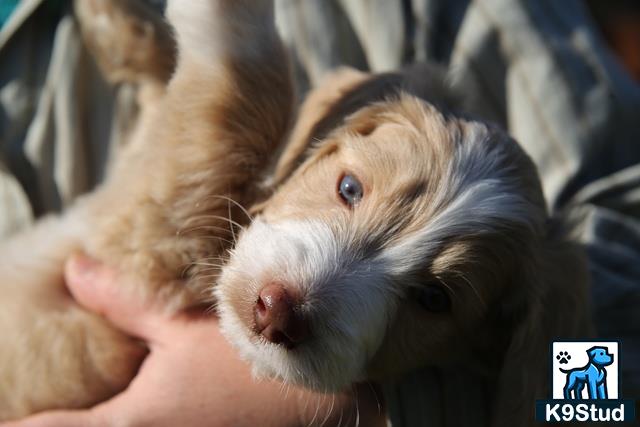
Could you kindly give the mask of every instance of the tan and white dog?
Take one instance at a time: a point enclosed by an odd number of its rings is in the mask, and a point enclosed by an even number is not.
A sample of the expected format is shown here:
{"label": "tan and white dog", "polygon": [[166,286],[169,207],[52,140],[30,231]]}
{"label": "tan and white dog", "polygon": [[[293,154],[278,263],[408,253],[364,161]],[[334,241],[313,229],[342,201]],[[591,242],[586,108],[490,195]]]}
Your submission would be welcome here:
{"label": "tan and white dog", "polygon": [[[546,395],[546,355],[550,338],[587,333],[586,280],[580,252],[564,239],[547,212],[535,166],[518,145],[498,128],[466,116],[464,99],[450,89],[438,68],[418,66],[399,73],[372,75],[351,70],[339,70],[308,95],[290,129],[292,110],[291,83],[285,54],[275,30],[270,0],[193,0],[189,2],[169,1],[168,17],[175,30],[178,50],[176,71],[165,86],[172,48],[159,23],[120,32],[120,38],[132,34],[131,46],[147,43],[150,58],[124,58],[110,68],[108,59],[101,61],[109,73],[142,83],[145,108],[127,149],[119,156],[106,182],[62,217],[49,219],[0,248],[0,379],[0,420],[48,408],[88,406],[124,388],[142,357],[138,345],[72,303],[61,279],[62,261],[76,249],[137,274],[148,287],[131,291],[141,298],[153,298],[173,311],[209,302],[214,294],[224,333],[258,374],[321,390],[338,390],[363,379],[386,380],[421,365],[464,365],[485,373],[495,384],[493,425],[531,425],[534,399]],[[77,1],[81,21],[95,51],[110,51],[86,17],[97,11],[127,27],[126,1]],[[252,206],[253,221],[240,231],[228,226],[248,223],[238,204]],[[206,259],[221,257],[227,262],[220,272],[207,270]],[[276,159],[280,142],[286,143]]]}

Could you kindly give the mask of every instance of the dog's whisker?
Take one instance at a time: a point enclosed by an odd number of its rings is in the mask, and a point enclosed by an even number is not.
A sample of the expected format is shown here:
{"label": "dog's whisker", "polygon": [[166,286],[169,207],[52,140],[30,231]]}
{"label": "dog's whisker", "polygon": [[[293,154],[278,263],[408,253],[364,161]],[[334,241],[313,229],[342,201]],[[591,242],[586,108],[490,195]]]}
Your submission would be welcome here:
{"label": "dog's whisker", "polygon": [[[234,244],[234,246],[237,242],[237,240],[234,228],[232,223],[232,225],[230,227]],[[231,211],[231,205],[229,201],[227,201],[227,208],[228,214],[228,218],[231,222],[231,216],[232,218]]]}
{"label": "dog's whisker", "polygon": [[342,425],[344,413],[344,408],[342,405],[340,408],[340,416],[338,422],[338,427],[341,427]]}
{"label": "dog's whisker", "polygon": [[200,230],[215,230],[220,231],[225,233],[229,233],[230,231],[229,229],[217,226],[211,225],[202,225],[198,226],[194,226],[189,228],[185,228],[178,231],[177,233],[178,235],[183,234],[185,234]]}
{"label": "dog's whisker", "polygon": [[305,400],[303,408],[303,413],[306,413],[310,399],[310,398],[309,394],[306,394],[306,398],[303,400]]}
{"label": "dog's whisker", "polygon": [[213,295],[209,295],[209,297],[204,297],[203,302],[207,302],[207,307],[205,310],[205,314],[210,315],[217,315],[217,302],[214,296]]}
{"label": "dog's whisker", "polygon": [[382,405],[379,399],[378,393],[377,392],[371,381],[366,381],[367,386],[368,385],[374,396],[375,397],[377,406],[378,414],[382,415]]}
{"label": "dog's whisker", "polygon": [[211,265],[223,266],[227,265],[228,259],[224,257],[218,256],[208,256],[210,257],[206,257],[199,259],[201,260],[195,261],[198,262],[207,263]]}
{"label": "dog's whisker", "polygon": [[206,268],[200,271],[198,275],[199,278],[203,279],[207,279],[219,277],[221,273],[222,269],[222,267],[217,267],[215,268]]}
{"label": "dog's whisker", "polygon": [[250,221],[254,221],[252,216],[244,206],[232,198],[227,196],[221,195],[210,195],[205,198],[205,199],[216,198],[222,199],[232,203],[240,209],[246,216]]}
{"label": "dog's whisker", "polygon": [[222,271],[224,267],[222,266],[211,266],[209,267],[205,267],[199,270],[198,275],[200,277],[205,277],[219,275],[221,271]]}
{"label": "dog's whisker", "polygon": [[216,267],[221,268],[225,266],[222,264],[218,264],[201,261],[195,261],[197,262],[193,262],[192,265],[197,266],[212,267]]}
{"label": "dog's whisker", "polygon": [[186,264],[188,265],[181,266],[181,270],[180,277],[185,277],[187,272],[191,267],[191,263]]}
{"label": "dog's whisker", "polygon": [[284,383],[285,385],[285,401],[288,398],[290,390],[291,387],[289,383]]}
{"label": "dog's whisker", "polygon": [[[220,256],[213,256],[204,258],[200,261],[191,261],[181,266],[181,277],[184,277],[189,269],[195,266],[201,266],[216,267],[220,269],[224,268],[226,264],[226,259]],[[206,259],[207,260],[217,260],[222,262],[219,264],[207,263]],[[200,271],[207,271],[207,269],[204,269]]]}
{"label": "dog's whisker", "polygon": [[225,261],[229,258],[226,257],[221,255],[211,255],[205,258],[207,259],[218,260]]}
{"label": "dog's whisker", "polygon": [[320,407],[324,402],[325,397],[326,399],[326,395],[323,394],[321,399],[316,399],[316,407],[313,418],[311,420],[309,423],[309,427],[310,426],[314,425],[315,422],[318,417]]}
{"label": "dog's whisker", "polygon": [[327,423],[331,416],[335,405],[335,397],[336,397],[335,393],[331,393],[331,403],[328,410],[326,415],[321,424],[320,427],[322,427]]}
{"label": "dog's whisker", "polygon": [[229,197],[225,197],[225,198],[228,202],[232,203],[242,211],[250,222],[253,222],[253,218],[247,210],[246,208],[236,201]]}
{"label": "dog's whisker", "polygon": [[226,266],[223,264],[217,264],[211,263],[208,263],[204,264],[199,264],[199,266],[205,267],[199,271],[206,272],[214,270],[221,270]]}
{"label": "dog's whisker", "polygon": [[214,254],[205,257],[201,257],[198,261],[208,262],[212,261],[216,261],[225,262],[228,260],[226,257],[219,255],[213,255]]}
{"label": "dog's whisker", "polygon": [[219,236],[202,236],[201,238],[205,240],[215,240],[222,241],[226,243],[231,246],[235,244],[235,242],[228,239],[223,238]]}
{"label": "dog's whisker", "polygon": [[458,296],[454,288],[447,283],[446,282],[443,278],[439,277],[437,277],[437,278],[442,285],[451,293],[452,297]]}
{"label": "dog's whisker", "polygon": [[208,315],[212,315],[217,314],[217,309],[215,305],[211,305],[205,310],[205,314]]}
{"label": "dog's whisker", "polygon": [[359,427],[360,421],[359,403],[358,390],[356,386],[354,384],[353,388],[355,397],[355,407],[356,411],[355,416],[355,421],[354,423],[355,427]]}
{"label": "dog's whisker", "polygon": [[352,424],[352,420],[354,420],[354,413],[351,407],[347,409],[348,418],[345,419],[345,423],[344,424],[345,426],[349,426]]}
{"label": "dog's whisker", "polygon": [[200,215],[192,217],[191,219],[216,219],[227,222],[231,225],[235,226],[244,231],[246,227],[234,220],[220,215],[208,214],[204,215]]}
{"label": "dog's whisker", "polygon": [[[227,266],[204,268],[198,272],[198,277],[218,279],[222,273],[223,270],[226,270],[234,272],[238,274],[242,274],[243,272],[233,267],[227,265]],[[201,274],[203,273],[207,273],[212,272],[211,274]]]}
{"label": "dog's whisker", "polygon": [[[311,427],[315,418],[315,414],[314,416],[306,425],[306,427]],[[310,401],[311,399],[311,397],[309,395],[307,398],[307,401]],[[306,410],[304,411],[304,415],[306,418]],[[305,407],[306,408],[306,404]]]}
{"label": "dog's whisker", "polygon": [[463,274],[462,273],[458,273],[459,277],[467,283],[474,293],[480,302],[484,309],[487,307],[487,304],[477,289],[467,277]]}

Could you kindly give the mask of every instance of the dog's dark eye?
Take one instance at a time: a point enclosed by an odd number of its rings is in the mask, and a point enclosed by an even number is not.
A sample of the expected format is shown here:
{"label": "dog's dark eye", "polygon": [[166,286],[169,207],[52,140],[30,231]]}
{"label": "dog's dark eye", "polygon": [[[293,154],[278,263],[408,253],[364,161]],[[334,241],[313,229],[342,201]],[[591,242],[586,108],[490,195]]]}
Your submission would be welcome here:
{"label": "dog's dark eye", "polygon": [[443,288],[437,285],[428,285],[418,291],[418,300],[424,309],[431,312],[440,313],[451,311],[451,302],[449,296]]}
{"label": "dog's dark eye", "polygon": [[348,205],[353,206],[357,204],[361,200],[363,196],[363,191],[361,183],[354,176],[350,175],[344,175],[339,183],[338,188],[338,192],[340,196]]}

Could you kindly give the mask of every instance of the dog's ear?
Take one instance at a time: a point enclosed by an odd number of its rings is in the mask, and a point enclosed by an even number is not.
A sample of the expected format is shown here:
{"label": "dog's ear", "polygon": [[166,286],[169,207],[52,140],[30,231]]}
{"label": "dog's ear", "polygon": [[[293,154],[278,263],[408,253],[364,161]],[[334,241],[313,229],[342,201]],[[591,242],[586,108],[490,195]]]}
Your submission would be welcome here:
{"label": "dog's ear", "polygon": [[554,237],[558,234],[550,228],[549,235],[531,255],[530,259],[522,265],[512,289],[513,293],[507,300],[503,309],[505,323],[510,323],[508,343],[498,380],[491,426],[512,426],[515,420],[529,420],[529,424],[534,425],[535,400],[548,398],[550,391],[550,350],[552,341],[561,339],[588,338],[591,334],[587,303],[588,280],[583,252],[579,247],[563,238]]}
{"label": "dog's ear", "polygon": [[305,99],[299,110],[297,119],[294,127],[291,131],[288,144],[280,156],[274,172],[274,186],[284,182],[304,160],[304,156],[312,141],[326,136],[327,130],[335,126],[337,121],[343,117],[334,117],[341,112],[340,103],[348,94],[369,78],[369,74],[347,67],[342,67],[326,76],[318,87],[310,92]]}

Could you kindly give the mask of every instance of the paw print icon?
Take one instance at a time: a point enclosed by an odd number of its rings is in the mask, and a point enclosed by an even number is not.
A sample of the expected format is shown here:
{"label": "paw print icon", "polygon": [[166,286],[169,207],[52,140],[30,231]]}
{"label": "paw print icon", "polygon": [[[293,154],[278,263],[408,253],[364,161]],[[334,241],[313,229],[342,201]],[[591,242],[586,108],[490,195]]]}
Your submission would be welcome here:
{"label": "paw print icon", "polygon": [[571,355],[566,351],[560,351],[558,355],[556,355],[556,359],[558,360],[560,364],[567,364],[571,358]]}

